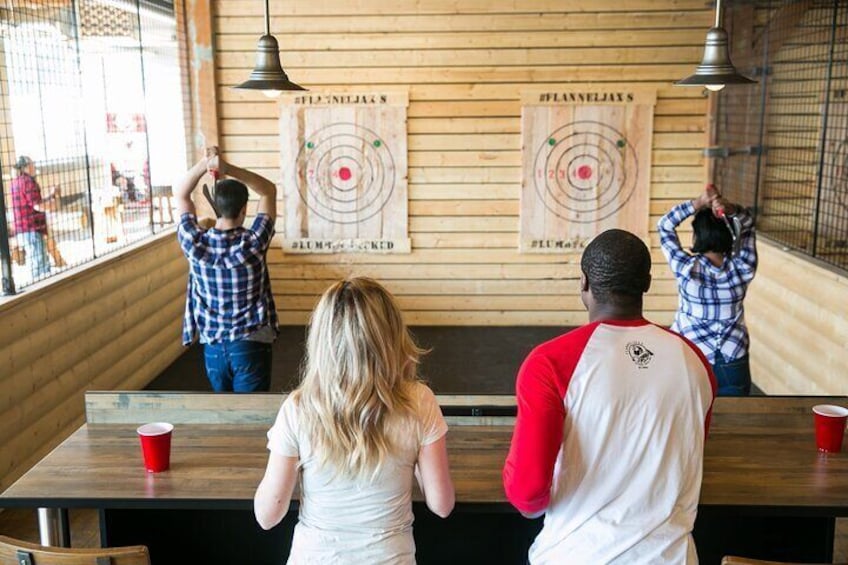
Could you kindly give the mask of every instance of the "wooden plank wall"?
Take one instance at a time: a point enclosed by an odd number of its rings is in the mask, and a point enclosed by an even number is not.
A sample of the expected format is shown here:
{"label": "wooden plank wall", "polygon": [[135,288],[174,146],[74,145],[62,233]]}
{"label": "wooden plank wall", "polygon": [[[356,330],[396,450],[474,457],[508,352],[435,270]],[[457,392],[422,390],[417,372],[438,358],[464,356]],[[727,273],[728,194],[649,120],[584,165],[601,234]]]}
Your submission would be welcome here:
{"label": "wooden plank wall", "polygon": [[0,492],[84,422],[84,392],[90,389],[141,389],[181,354],[180,327],[185,298],[187,266],[171,230],[150,241],[131,247],[116,257],[100,259],[91,267],[79,272],[62,275],[0,304],[0,472]]}
{"label": "wooden plank wall", "polygon": [[746,318],[752,339],[751,354],[752,373],[755,383],[768,394],[845,394],[848,375],[848,277],[814,264],[804,255],[787,251],[761,239],[758,243],[760,262],[757,276],[746,298]]}
{"label": "wooden plank wall", "polygon": [[[410,323],[424,325],[570,325],[586,321],[578,293],[578,256],[520,255],[517,250],[520,179],[520,91],[525,88],[552,88],[570,83],[641,84],[658,88],[653,138],[650,219],[655,284],[646,302],[650,318],[669,324],[677,303],[675,284],[657,246],[655,222],[671,205],[702,191],[707,101],[701,89],[673,87],[671,82],[691,73],[701,57],[705,35],[714,15],[704,0],[466,0],[402,0],[388,4],[381,0],[271,0],[271,31],[280,41],[283,65],[292,80],[311,89],[362,91],[409,89],[409,225],[413,248],[411,255],[284,255],[278,246],[269,254],[277,303],[283,324],[303,324],[321,291],[333,280],[349,274],[366,274],[382,280],[397,294]],[[278,104],[255,92],[234,90],[229,87],[246,79],[253,65],[256,41],[263,30],[262,3],[254,0],[219,0],[213,3],[220,144],[229,159],[279,181]]]}

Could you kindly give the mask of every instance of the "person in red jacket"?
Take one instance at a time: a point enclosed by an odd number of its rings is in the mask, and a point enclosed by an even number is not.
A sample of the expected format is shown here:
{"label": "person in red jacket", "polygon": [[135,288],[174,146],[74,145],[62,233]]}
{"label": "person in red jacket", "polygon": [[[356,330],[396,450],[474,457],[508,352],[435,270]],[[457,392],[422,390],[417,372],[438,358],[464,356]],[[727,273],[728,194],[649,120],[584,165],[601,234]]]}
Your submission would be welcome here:
{"label": "person in red jacket", "polygon": [[51,270],[47,246],[47,232],[46,205],[57,197],[55,187],[46,198],[42,197],[41,188],[35,177],[36,172],[33,160],[27,156],[20,156],[14,166],[17,172],[16,178],[12,180],[10,188],[13,214],[13,227],[17,238],[25,251],[26,259],[30,269],[33,281],[41,279],[48,275]]}
{"label": "person in red jacket", "polygon": [[581,296],[590,316],[588,324],[536,347],[522,364],[516,381],[517,418],[510,449],[502,474],[507,498],[526,517],[544,516],[544,525],[529,551],[531,564],[674,563],[698,563],[692,532],[696,515],[702,476],[703,449],[717,383],[709,364],[699,349],[686,339],[643,318],[643,296],[650,286],[651,255],[643,242],[630,232],[614,229],[601,233],[586,247],[581,260]]}

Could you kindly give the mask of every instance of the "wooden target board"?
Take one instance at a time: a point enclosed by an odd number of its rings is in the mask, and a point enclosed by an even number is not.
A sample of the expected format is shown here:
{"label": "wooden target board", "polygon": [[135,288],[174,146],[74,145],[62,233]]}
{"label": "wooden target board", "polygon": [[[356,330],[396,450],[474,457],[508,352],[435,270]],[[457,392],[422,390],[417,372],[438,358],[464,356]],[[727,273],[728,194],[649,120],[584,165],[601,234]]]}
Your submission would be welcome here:
{"label": "wooden target board", "polygon": [[522,178],[519,251],[531,253],[579,253],[596,234],[611,228],[625,229],[648,241],[648,223],[653,110],[656,100],[656,89],[594,86],[569,86],[566,90],[522,92]]}
{"label": "wooden target board", "polygon": [[322,93],[310,92],[287,96],[281,105],[280,136],[284,209],[283,250],[290,253],[407,253],[411,250],[408,235],[408,201],[406,128],[408,93]]}

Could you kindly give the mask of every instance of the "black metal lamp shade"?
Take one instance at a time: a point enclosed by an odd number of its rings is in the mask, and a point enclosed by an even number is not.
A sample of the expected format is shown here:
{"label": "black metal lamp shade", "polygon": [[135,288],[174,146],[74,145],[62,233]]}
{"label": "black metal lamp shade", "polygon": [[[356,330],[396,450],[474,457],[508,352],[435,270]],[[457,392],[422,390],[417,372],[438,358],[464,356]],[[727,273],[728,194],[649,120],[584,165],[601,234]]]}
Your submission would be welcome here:
{"label": "black metal lamp shade", "polygon": [[675,83],[680,86],[699,86],[714,87],[711,89],[718,89],[728,84],[749,84],[757,82],[737,72],[730,58],[728,46],[728,34],[722,27],[712,27],[707,34],[704,53],[701,64],[697,67],[695,73]]}
{"label": "black metal lamp shade", "polygon": [[280,62],[278,42],[274,36],[267,34],[259,38],[256,54],[256,64],[247,81],[235,86],[234,88],[270,91],[297,91],[306,89],[290,81],[282,67]]}

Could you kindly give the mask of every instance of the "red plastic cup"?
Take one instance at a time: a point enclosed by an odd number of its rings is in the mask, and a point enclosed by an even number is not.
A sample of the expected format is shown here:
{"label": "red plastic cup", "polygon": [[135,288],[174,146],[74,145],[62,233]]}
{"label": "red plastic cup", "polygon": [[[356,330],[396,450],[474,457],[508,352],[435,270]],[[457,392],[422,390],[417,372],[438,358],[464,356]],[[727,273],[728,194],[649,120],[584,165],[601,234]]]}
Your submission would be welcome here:
{"label": "red plastic cup", "polygon": [[148,472],[160,472],[168,469],[170,462],[170,450],[172,433],[174,426],[169,423],[151,423],[140,426],[137,430],[140,440],[142,450],[144,465]]}
{"label": "red plastic cup", "polygon": [[834,405],[817,405],[813,407],[815,427],[816,443],[819,451],[828,452],[840,452],[843,441],[844,433],[848,419],[848,408]]}

